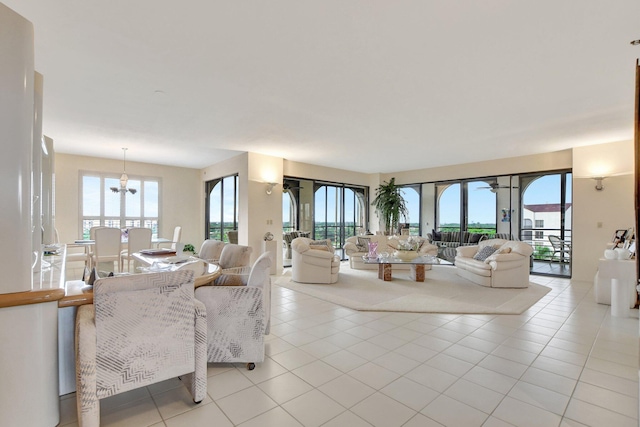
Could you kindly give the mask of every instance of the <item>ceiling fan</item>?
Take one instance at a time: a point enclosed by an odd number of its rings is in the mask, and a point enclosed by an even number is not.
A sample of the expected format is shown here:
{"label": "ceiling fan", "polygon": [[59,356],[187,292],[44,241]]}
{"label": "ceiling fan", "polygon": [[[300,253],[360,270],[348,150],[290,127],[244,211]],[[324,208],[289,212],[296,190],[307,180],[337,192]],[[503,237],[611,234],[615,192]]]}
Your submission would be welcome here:
{"label": "ceiling fan", "polygon": [[500,185],[496,182],[491,182],[493,183],[489,183],[489,185],[484,187],[478,187],[475,189],[488,189],[492,192],[494,193],[499,189],[513,189],[518,188],[517,186],[501,185]]}

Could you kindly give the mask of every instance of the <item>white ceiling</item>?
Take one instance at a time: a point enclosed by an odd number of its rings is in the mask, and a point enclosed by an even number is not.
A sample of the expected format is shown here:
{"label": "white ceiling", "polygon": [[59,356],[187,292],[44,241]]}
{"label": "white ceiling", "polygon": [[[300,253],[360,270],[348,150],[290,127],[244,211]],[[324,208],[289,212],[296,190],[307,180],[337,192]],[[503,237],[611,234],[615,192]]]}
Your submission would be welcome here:
{"label": "white ceiling", "polygon": [[370,173],[399,171],[559,150],[578,146],[633,138],[634,67],[640,48],[629,43],[640,38],[640,0],[449,1],[445,0],[273,0],[173,0],[0,0],[35,24],[36,70],[45,76],[44,132],[53,139],[58,152],[121,159],[121,147],[128,147],[127,160],[203,168],[247,150],[297,161]]}

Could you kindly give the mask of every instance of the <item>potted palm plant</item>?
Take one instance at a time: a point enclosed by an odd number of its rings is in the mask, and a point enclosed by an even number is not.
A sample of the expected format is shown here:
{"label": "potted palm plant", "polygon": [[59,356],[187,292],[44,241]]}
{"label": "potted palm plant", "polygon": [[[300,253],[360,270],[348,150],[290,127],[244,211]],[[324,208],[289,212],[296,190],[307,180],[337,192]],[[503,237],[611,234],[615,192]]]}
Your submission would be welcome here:
{"label": "potted palm plant", "polygon": [[392,234],[397,228],[401,217],[405,218],[409,215],[403,195],[403,190],[395,184],[395,178],[393,177],[387,182],[383,182],[376,190],[376,196],[372,203],[375,206],[377,214],[384,225],[386,234]]}

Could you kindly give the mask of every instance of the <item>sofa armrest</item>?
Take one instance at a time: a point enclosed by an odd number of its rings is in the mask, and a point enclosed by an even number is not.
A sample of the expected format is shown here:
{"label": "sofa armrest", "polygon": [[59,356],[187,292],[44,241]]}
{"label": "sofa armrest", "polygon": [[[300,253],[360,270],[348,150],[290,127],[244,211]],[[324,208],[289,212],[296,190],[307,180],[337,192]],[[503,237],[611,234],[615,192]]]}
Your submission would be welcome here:
{"label": "sofa armrest", "polygon": [[334,257],[334,253],[332,252],[321,250],[314,249],[310,249],[303,253],[305,257],[310,257],[320,259],[333,259]]}
{"label": "sofa armrest", "polygon": [[465,257],[468,258],[472,258],[476,254],[478,250],[478,246],[476,245],[468,245],[466,246],[458,246],[456,249],[457,256]]}
{"label": "sofa armrest", "polygon": [[346,242],[343,246],[343,248],[345,252],[346,255],[351,256],[353,253],[360,252],[357,247],[355,243],[351,242]]}
{"label": "sofa armrest", "polygon": [[438,252],[438,246],[428,243],[424,242],[426,243],[423,243],[418,252],[422,255],[431,255],[436,256]]}
{"label": "sofa armrest", "polygon": [[489,256],[485,261],[486,263],[492,262],[496,262],[500,263],[502,262],[521,261],[528,257],[522,255],[517,253],[508,253],[494,254]]}

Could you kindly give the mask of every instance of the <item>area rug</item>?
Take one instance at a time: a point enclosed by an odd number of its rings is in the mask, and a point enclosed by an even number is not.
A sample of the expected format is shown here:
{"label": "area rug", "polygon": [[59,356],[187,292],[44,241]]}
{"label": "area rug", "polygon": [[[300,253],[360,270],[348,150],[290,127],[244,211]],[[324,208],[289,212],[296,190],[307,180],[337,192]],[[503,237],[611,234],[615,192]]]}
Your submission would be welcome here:
{"label": "area rug", "polygon": [[513,289],[489,288],[475,284],[457,275],[453,266],[433,266],[432,270],[425,272],[425,282],[414,282],[407,277],[408,271],[393,271],[393,281],[386,282],[377,278],[377,270],[353,270],[346,264],[342,264],[338,282],[334,284],[307,284],[292,282],[290,270],[277,279],[274,284],[353,309],[363,311],[385,311],[475,314],[521,314],[548,293],[552,289],[530,282],[528,288]]}

